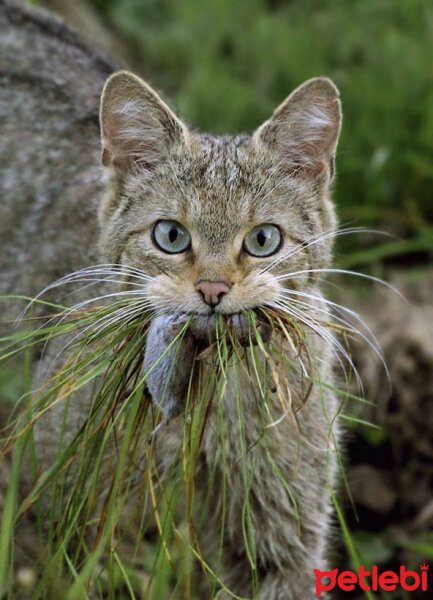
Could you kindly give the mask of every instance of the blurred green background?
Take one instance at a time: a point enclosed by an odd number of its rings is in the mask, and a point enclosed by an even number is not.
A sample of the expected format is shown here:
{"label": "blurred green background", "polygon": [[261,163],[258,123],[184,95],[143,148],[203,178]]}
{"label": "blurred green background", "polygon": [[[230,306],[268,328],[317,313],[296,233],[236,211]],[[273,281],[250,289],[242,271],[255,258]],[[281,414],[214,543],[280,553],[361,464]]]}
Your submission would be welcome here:
{"label": "blurred green background", "polygon": [[[338,176],[335,193],[342,223],[360,224],[386,230],[400,237],[386,242],[370,236],[356,242],[357,254],[345,255],[355,247],[351,241],[345,240],[340,262],[345,265],[368,262],[377,258],[431,255],[433,244],[433,59],[433,3],[427,0],[247,0],[240,2],[225,0],[134,0],[45,0],[37,3],[65,12],[94,38],[95,31],[90,22],[98,20],[122,45],[127,62],[163,92],[192,126],[217,133],[231,133],[251,130],[267,117],[288,93],[307,78],[324,74],[332,78],[341,90],[344,112],[344,126],[338,153]],[[110,39],[101,37],[101,43],[118,55],[118,46],[110,48]]]}
{"label": "blurred green background", "polygon": [[[344,302],[359,309],[377,334],[389,366],[393,388],[390,394],[383,372],[370,365],[363,352],[354,348],[354,359],[366,383],[366,393],[376,404],[364,417],[382,425],[380,430],[353,426],[348,436],[347,464],[358,514],[347,504],[346,514],[352,534],[365,563],[396,569],[402,563],[415,567],[422,561],[433,559],[433,314],[432,310],[433,280],[431,265],[433,244],[433,2],[426,0],[243,0],[51,0],[32,2],[60,13],[83,34],[153,84],[192,126],[220,134],[247,131],[256,128],[297,85],[316,75],[330,76],[341,90],[345,120],[337,157],[336,200],[341,223],[386,231],[395,237],[367,234],[342,238],[337,249],[336,264],[375,273],[395,283],[410,299],[406,306],[374,290],[357,290],[344,283]],[[348,564],[343,544],[334,547],[337,564]],[[388,593],[386,598],[403,598]]]}

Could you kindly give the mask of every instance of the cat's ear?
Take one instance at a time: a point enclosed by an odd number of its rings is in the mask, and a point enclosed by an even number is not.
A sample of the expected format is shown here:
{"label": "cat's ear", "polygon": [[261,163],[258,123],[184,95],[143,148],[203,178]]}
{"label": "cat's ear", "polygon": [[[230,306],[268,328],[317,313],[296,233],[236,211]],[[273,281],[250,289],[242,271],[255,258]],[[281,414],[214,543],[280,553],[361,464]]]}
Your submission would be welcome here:
{"label": "cat's ear", "polygon": [[316,78],[307,81],[295,90],[275,111],[271,118],[262,125],[255,133],[253,138],[256,143],[263,145],[268,149],[275,153],[282,167],[293,173],[303,173],[322,180],[328,180],[332,178],[334,167],[334,156],[341,126],[341,107],[338,90],[328,78]]}
{"label": "cat's ear", "polygon": [[176,116],[157,94],[141,79],[126,71],[121,71],[114,74],[107,80],[102,94],[100,115],[102,144],[102,164],[106,166],[112,166],[123,175],[136,165],[147,169],[151,168],[165,156],[171,145],[178,143],[185,143],[188,135],[187,128]]}

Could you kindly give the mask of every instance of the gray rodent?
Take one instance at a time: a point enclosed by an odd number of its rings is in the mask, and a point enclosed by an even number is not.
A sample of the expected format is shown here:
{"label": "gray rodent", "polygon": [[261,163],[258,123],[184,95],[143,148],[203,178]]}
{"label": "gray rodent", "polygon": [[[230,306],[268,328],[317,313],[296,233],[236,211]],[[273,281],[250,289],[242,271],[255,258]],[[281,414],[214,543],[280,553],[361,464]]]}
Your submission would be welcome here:
{"label": "gray rodent", "polygon": [[[216,332],[215,315],[197,315],[193,317],[184,313],[178,314],[163,314],[153,319],[148,331],[142,372],[146,377],[146,384],[154,402],[162,411],[165,421],[181,413],[184,408],[191,373],[197,352],[214,342],[216,338]],[[227,325],[231,330],[233,338],[242,346],[248,345],[251,341],[255,343],[256,332],[250,330],[246,317],[240,314],[231,316]],[[260,322],[258,326],[259,334],[266,342],[269,338],[269,328]]]}

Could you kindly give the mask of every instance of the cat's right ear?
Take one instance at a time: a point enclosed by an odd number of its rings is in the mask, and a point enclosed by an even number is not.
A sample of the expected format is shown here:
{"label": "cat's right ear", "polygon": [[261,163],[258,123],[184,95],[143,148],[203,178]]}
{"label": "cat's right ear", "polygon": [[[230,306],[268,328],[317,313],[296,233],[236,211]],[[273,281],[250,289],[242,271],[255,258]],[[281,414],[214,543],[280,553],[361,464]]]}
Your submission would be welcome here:
{"label": "cat's right ear", "polygon": [[131,73],[125,71],[121,71],[114,74],[107,80],[102,94],[100,114],[102,145],[102,165],[114,167],[117,172],[123,175],[135,167],[150,169],[166,155],[171,145],[178,143],[186,143],[188,135],[186,127],[156,93],[142,80]]}

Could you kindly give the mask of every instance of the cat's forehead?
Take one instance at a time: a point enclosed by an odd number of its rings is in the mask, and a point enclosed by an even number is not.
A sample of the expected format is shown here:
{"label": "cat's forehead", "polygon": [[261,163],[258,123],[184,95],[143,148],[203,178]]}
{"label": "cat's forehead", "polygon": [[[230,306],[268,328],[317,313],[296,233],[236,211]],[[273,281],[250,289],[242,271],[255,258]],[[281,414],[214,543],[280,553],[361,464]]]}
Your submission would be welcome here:
{"label": "cat's forehead", "polygon": [[228,137],[216,137],[201,135],[196,137],[196,142],[189,156],[182,162],[178,163],[177,180],[184,191],[178,205],[181,214],[188,221],[196,222],[202,231],[208,230],[213,236],[217,229],[221,236],[231,236],[241,222],[251,219],[254,211],[254,197],[264,182],[258,171],[258,166],[252,158],[250,139],[244,136]]}
{"label": "cat's forehead", "polygon": [[187,187],[194,187],[209,195],[220,194],[222,200],[226,197],[226,204],[229,204],[230,190],[245,188],[251,186],[254,168],[251,162],[250,138],[240,136],[232,137],[227,136],[221,137],[214,137],[206,135],[196,136],[189,153],[178,166],[180,179]]}

